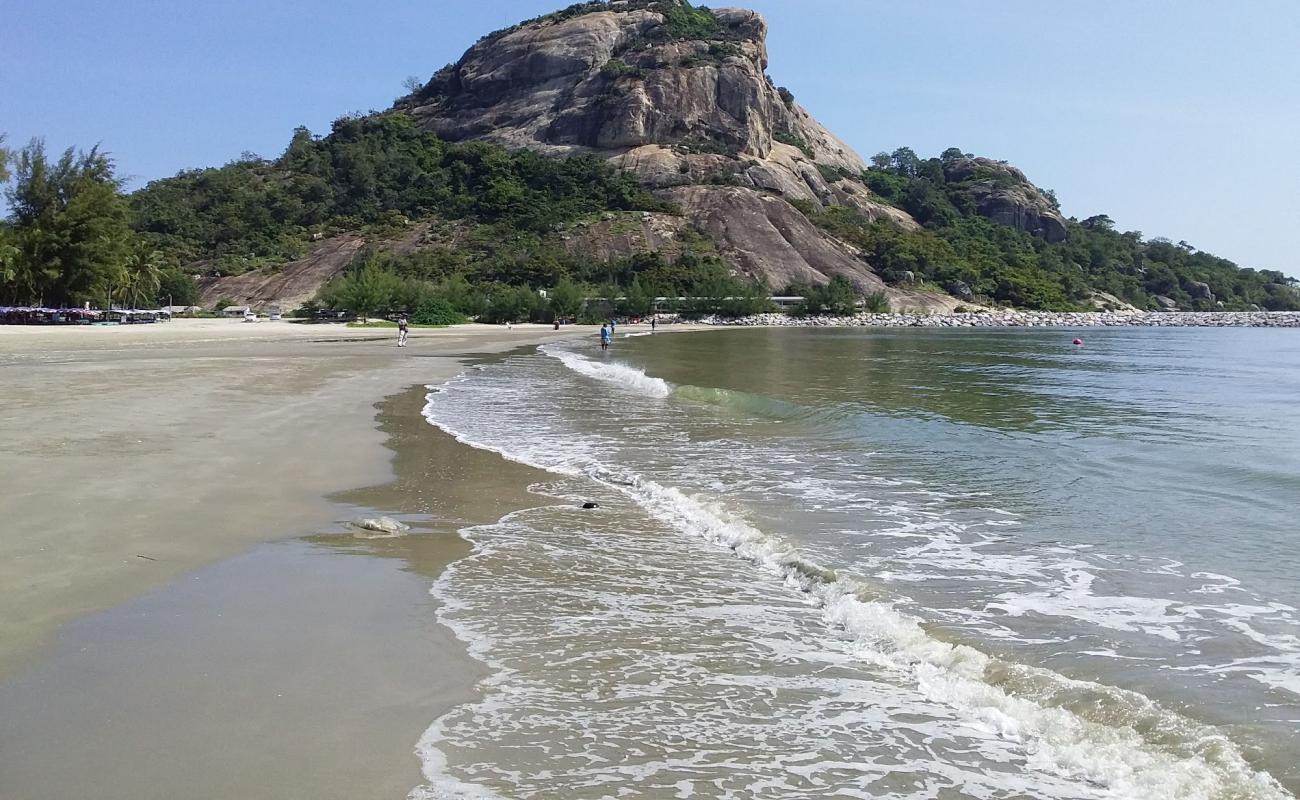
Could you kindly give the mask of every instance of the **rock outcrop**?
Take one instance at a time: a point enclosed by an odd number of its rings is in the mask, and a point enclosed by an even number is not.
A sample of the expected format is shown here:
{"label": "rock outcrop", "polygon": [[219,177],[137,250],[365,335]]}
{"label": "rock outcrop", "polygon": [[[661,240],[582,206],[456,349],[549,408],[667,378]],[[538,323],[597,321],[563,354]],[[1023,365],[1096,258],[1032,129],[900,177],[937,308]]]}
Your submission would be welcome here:
{"label": "rock outcrop", "polygon": [[[789,201],[851,206],[871,219],[888,220],[907,229],[919,227],[907,213],[878,201],[860,180],[865,165],[860,155],[819,123],[767,76],[766,23],[755,11],[690,9],[671,2],[627,1],[598,6],[575,16],[557,14],[486,37],[399,106],[425,127],[450,140],[481,139],[558,156],[593,154],[637,175],[643,183],[677,205],[694,229],[711,239],[735,270],[779,287],[795,280],[820,284],[841,273],[870,291],[884,287],[868,263],[854,250],[810,223]],[[669,16],[673,9],[694,15],[699,29],[684,35]],[[672,243],[649,229],[645,234],[671,250]],[[926,305],[923,294],[907,293],[912,302]]]}
{"label": "rock outcrop", "polygon": [[[584,231],[566,232],[566,248],[606,257],[630,254],[639,246],[673,255],[692,232],[707,237],[735,271],[780,288],[793,281],[822,283],[843,274],[867,291],[886,290],[895,302],[918,307],[951,307],[953,298],[885,286],[861,253],[810,222],[800,207],[849,206],[871,220],[886,220],[907,230],[920,227],[907,213],[880,200],[862,181],[866,164],[856,152],[818,122],[767,74],[766,21],[752,10],[694,8],[681,0],[615,0],[581,4],[485,37],[396,106],[423,126],[450,140],[482,139],[555,156],[593,155],[638,176],[643,184],[681,209],[680,224],[649,217],[638,232],[601,222]],[[945,164],[945,179],[960,183],[981,215],[1055,242],[1066,238],[1066,224],[1053,203],[1015,168],[986,158],[962,158]]]}
{"label": "rock outcrop", "polygon": [[223,300],[238,306],[249,306],[260,312],[275,306],[287,313],[314,299],[325,284],[342,273],[366,246],[399,253],[408,253],[421,247],[429,229],[426,223],[413,224],[398,236],[371,240],[359,234],[343,234],[323,239],[312,244],[306,255],[270,271],[264,269],[231,276],[199,278],[200,304],[210,309]]}
{"label": "rock outcrop", "polygon": [[224,300],[239,306],[251,306],[259,311],[275,305],[287,312],[313,299],[322,286],[343,271],[367,242],[361,236],[343,235],[315,243],[304,257],[288,263],[273,273],[260,270],[233,276],[200,278],[201,305],[210,308]]}
{"label": "rock outcrop", "polygon": [[986,158],[975,157],[955,159],[943,165],[945,181],[961,184],[961,188],[973,199],[980,214],[993,221],[1042,237],[1050,242],[1064,241],[1067,231],[1064,219],[1049,198],[1029,181],[1021,170],[1002,162]]}
{"label": "rock outcrop", "polygon": [[1193,299],[1204,299],[1214,303],[1216,299],[1209,285],[1200,281],[1190,280],[1186,282],[1186,291]]}

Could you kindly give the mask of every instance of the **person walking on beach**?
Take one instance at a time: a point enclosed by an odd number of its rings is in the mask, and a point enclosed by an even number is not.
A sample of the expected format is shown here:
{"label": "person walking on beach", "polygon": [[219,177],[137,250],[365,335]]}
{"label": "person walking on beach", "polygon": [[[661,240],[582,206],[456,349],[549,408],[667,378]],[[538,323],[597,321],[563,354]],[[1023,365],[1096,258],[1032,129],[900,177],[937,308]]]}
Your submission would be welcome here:
{"label": "person walking on beach", "polygon": [[609,322],[609,327],[611,338],[615,331],[616,322],[614,318],[611,318]]}
{"label": "person walking on beach", "polygon": [[611,331],[609,326],[603,324],[600,333],[601,347],[603,351],[608,349],[611,337]]}
{"label": "person walking on beach", "polygon": [[652,316],[650,324],[651,324],[651,331],[654,332],[656,328],[657,324],[657,316]]}
{"label": "person walking on beach", "polygon": [[403,313],[398,320],[398,347],[407,347],[408,331],[409,326],[407,316]]}

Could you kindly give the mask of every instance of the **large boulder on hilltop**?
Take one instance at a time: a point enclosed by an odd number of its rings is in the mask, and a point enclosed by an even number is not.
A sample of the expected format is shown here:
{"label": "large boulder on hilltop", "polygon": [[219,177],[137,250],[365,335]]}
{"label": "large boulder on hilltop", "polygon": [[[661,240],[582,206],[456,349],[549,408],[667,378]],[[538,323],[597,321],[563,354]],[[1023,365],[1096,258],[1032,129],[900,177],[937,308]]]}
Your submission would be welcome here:
{"label": "large boulder on hilltop", "polygon": [[766,22],[754,11],[724,8],[713,12],[714,28],[704,39],[678,38],[652,3],[648,8],[608,9],[555,20],[544,19],[480,40],[459,61],[401,104],[419,123],[448,139],[485,138],[510,146],[560,154],[619,151],[652,144],[679,146],[683,154],[709,152],[766,159],[776,138],[805,145],[817,162],[859,173],[866,165],[855,152],[780,93],[767,77]]}
{"label": "large boulder on hilltop", "polygon": [[[767,77],[766,23],[760,14],[742,9],[693,10],[703,21],[688,38],[665,16],[674,0],[634,0],[574,14],[562,12],[485,37],[398,107],[426,128],[451,141],[475,138],[556,156],[592,154],[637,175],[644,185],[680,205],[690,223],[714,242],[736,270],[781,287],[791,279],[822,284],[835,274],[846,274],[865,284],[880,285],[869,264],[810,223],[798,209],[775,198],[854,207],[871,220],[886,220],[910,230],[920,227],[906,212],[879,201],[860,180],[866,163]],[[612,240],[597,234],[598,252]]]}
{"label": "large boulder on hilltop", "polygon": [[945,180],[951,184],[960,184],[962,190],[971,197],[981,215],[996,223],[1005,225],[1042,237],[1050,242],[1064,241],[1067,235],[1065,220],[1048,197],[1030,182],[1021,170],[1006,163],[986,158],[975,157],[954,159],[945,163],[943,167]]}

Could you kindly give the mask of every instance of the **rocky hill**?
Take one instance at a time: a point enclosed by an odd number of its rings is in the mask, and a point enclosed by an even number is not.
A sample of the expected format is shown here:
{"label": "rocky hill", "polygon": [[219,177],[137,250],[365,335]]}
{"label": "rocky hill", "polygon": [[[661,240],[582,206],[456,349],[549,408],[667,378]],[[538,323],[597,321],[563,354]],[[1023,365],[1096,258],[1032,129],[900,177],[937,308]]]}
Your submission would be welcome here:
{"label": "rocky hill", "polygon": [[1191,246],[1114,230],[1107,216],[1065,220],[1054,198],[1012,165],[953,149],[926,160],[905,147],[865,159],[815,119],[769,76],[765,20],[752,10],[695,8],[684,0],[587,1],[486,36],[387,112],[339,119],[325,138],[300,128],[279,159],[246,161],[154,182],[131,198],[140,233],[203,275],[203,298],[288,306],[308,297],[378,248],[402,256],[383,263],[403,279],[434,285],[456,278],[481,286],[553,287],[561,279],[626,288],[636,279],[657,290],[689,295],[706,286],[725,295],[716,271],[778,291],[792,284],[820,285],[843,275],[863,294],[883,292],[895,308],[951,309],[960,304],[993,304],[1060,310],[1106,307],[1196,310],[1300,307],[1293,283],[1277,272],[1245,270]]}
{"label": "rocky hill", "polygon": [[[825,128],[767,75],[766,21],[756,12],[738,9],[696,10],[676,2],[586,4],[583,10],[553,15],[484,38],[397,107],[448,140],[483,139],[558,156],[592,153],[629,172],[678,207],[697,231],[709,237],[737,270],[777,287],[794,282],[822,283],[835,273],[848,276],[867,289],[884,288],[880,278],[856,249],[818,229],[789,200],[851,207],[871,220],[887,220],[905,228],[919,227],[905,211],[876,200],[860,179],[867,165],[854,150]],[[1050,215],[1017,210],[1016,202],[1025,198],[1003,193],[989,211],[1013,224],[1036,224]],[[947,300],[902,292],[914,304],[947,305]]]}

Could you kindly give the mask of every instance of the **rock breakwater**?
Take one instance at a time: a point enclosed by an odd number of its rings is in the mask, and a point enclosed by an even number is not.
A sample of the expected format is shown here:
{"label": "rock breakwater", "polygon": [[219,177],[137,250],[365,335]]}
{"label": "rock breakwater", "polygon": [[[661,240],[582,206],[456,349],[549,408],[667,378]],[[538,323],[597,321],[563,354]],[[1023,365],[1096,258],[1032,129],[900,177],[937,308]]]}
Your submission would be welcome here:
{"label": "rock breakwater", "polygon": [[698,322],[708,325],[749,327],[762,326],[826,327],[925,327],[930,328],[1063,327],[1267,327],[1300,328],[1300,312],[1054,312],[1032,311],[992,311],[977,313],[932,314],[887,313],[864,313],[848,316],[792,316],[780,313],[767,313],[738,318],[706,317]]}

